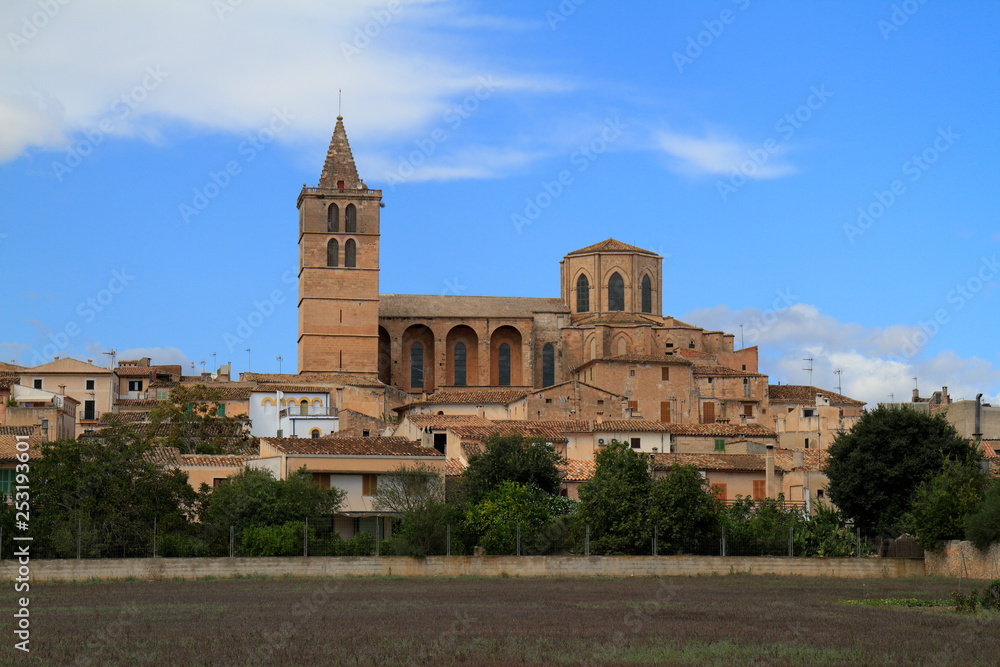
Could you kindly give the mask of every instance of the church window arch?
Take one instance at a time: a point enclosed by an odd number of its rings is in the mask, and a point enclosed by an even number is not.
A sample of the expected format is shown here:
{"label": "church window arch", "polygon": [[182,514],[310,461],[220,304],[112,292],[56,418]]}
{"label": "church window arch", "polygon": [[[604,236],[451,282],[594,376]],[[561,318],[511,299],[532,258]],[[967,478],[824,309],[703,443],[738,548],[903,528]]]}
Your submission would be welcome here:
{"label": "church window arch", "polygon": [[511,386],[511,347],[506,343],[502,343],[498,349],[498,384],[501,386]]}
{"label": "church window arch", "polygon": [[624,281],[620,274],[616,272],[611,275],[608,281],[608,311],[624,311],[625,307],[625,292]]}
{"label": "church window arch", "polygon": [[589,345],[589,360],[595,359],[597,356],[597,342],[596,337],[591,337]]}
{"label": "church window arch", "polygon": [[616,355],[628,355],[628,343],[627,339],[623,336],[618,338],[616,345]]}
{"label": "church window arch", "polygon": [[348,204],[345,210],[345,233],[357,233],[357,210],[355,204]]}
{"label": "church window arch", "polygon": [[357,247],[354,239],[348,239],[345,243],[345,249],[344,266],[351,268],[357,266]]}
{"label": "church window arch", "polygon": [[454,384],[457,386],[466,386],[467,382],[467,350],[466,345],[462,342],[457,342],[454,347]]}
{"label": "church window arch", "polygon": [[423,388],[424,384],[424,351],[423,346],[420,342],[416,342],[411,346],[410,353],[410,385],[414,388]]}
{"label": "church window arch", "polygon": [[542,386],[547,387],[555,384],[555,353],[554,346],[550,343],[546,343],[542,350]]}
{"label": "church window arch", "polygon": [[339,264],[339,242],[335,239],[330,239],[327,248],[327,267],[337,267]]}
{"label": "church window arch", "polygon": [[260,405],[263,406],[276,406],[275,399],[268,397],[266,397],[261,400]]}
{"label": "church window arch", "polygon": [[644,313],[653,313],[652,298],[652,285],[649,275],[644,275],[641,284],[641,311]]}
{"label": "church window arch", "polygon": [[578,277],[576,286],[577,298],[577,312],[583,313],[590,311],[590,301],[589,297],[590,287],[588,277],[584,274],[582,274]]}
{"label": "church window arch", "polygon": [[315,428],[311,430],[310,435],[312,439],[316,439],[321,437],[321,431],[317,428]]}
{"label": "church window arch", "polygon": [[338,204],[334,203],[328,207],[327,214],[327,231],[330,233],[339,233],[339,221],[340,217]]}

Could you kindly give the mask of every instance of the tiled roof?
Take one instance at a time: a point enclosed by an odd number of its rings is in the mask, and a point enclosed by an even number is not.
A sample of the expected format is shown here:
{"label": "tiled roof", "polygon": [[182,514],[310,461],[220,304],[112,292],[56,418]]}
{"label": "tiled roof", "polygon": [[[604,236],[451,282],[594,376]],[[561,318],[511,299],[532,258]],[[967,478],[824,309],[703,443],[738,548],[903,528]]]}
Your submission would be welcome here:
{"label": "tiled roof", "polygon": [[339,373],[307,372],[300,374],[274,374],[252,373],[241,373],[242,381],[256,384],[258,392],[272,390],[269,385],[293,385],[297,386],[306,383],[313,387],[317,385],[325,387],[331,385],[381,388],[385,385],[376,379],[368,376]]}
{"label": "tiled roof", "polygon": [[[671,454],[652,454],[654,468],[662,470],[668,469],[674,465],[692,465],[701,470],[728,471],[766,472],[766,457],[761,455],[737,454]],[[776,457],[775,462],[775,472],[784,472],[783,467],[779,465]]]}
{"label": "tiled roof", "polygon": [[191,467],[233,467],[240,468],[244,466],[247,461],[258,458],[258,455],[211,455],[189,454],[182,454],[180,457],[181,465]]}
{"label": "tiled roof", "polygon": [[751,437],[775,439],[777,435],[774,431],[759,424],[717,424],[666,424],[668,432],[674,435],[705,436],[732,437]]}
{"label": "tiled roof", "polygon": [[461,459],[453,458],[446,459],[445,470],[446,476],[454,477],[462,474],[466,468],[466,466]]}
{"label": "tiled roof", "polygon": [[116,405],[123,407],[143,407],[147,408],[156,407],[162,403],[162,401],[157,399],[121,399],[121,398],[116,401]]}
{"label": "tiled roof", "polygon": [[563,475],[563,481],[568,482],[581,482],[586,481],[592,478],[596,470],[596,462],[592,460],[576,459],[569,459],[561,468]]}
{"label": "tiled roof", "polygon": [[[826,450],[802,450],[803,460],[802,468],[806,470],[824,470],[829,460],[829,452]],[[775,449],[775,456],[776,464],[785,470],[791,470],[795,469],[794,460],[796,452],[792,450],[780,449]]]}
{"label": "tiled roof", "polygon": [[9,376],[0,376],[0,388],[9,388],[14,385],[19,383],[20,378],[16,375]]}
{"label": "tiled roof", "polygon": [[123,366],[119,365],[116,369],[116,374],[120,377],[150,377],[155,371],[157,367],[143,366]]}
{"label": "tiled roof", "polygon": [[482,417],[474,415],[447,415],[425,414],[411,414],[407,415],[406,419],[415,425],[421,428],[430,428],[434,430],[442,430],[453,426],[464,425],[468,425],[489,426],[492,422]]}
{"label": "tiled roof", "polygon": [[149,411],[138,411],[134,412],[126,411],[128,412],[108,413],[102,413],[100,417],[100,423],[104,424],[123,423],[134,423],[149,422]]}
{"label": "tiled roof", "polygon": [[593,313],[584,315],[578,319],[574,318],[574,325],[584,325],[598,323],[625,324],[662,325],[662,318],[649,314],[622,312],[612,312],[610,313]]}
{"label": "tiled roof", "polygon": [[[16,461],[18,452],[16,446],[18,441],[17,434],[0,434],[0,461]],[[42,441],[40,434],[30,434],[27,441],[29,445],[28,455],[30,460],[36,458],[40,455],[39,448]]]}
{"label": "tiled roof", "polygon": [[425,400],[413,403],[403,407],[407,407],[440,404],[508,404],[523,398],[534,389],[527,387],[518,388],[506,387],[487,387],[485,388],[471,388],[467,390],[451,389],[441,390],[434,393]]}
{"label": "tiled roof", "polygon": [[427,318],[454,317],[483,318],[509,318],[532,319],[535,312],[547,312],[568,313],[569,309],[560,298],[477,296],[457,295],[434,295],[380,294],[379,299],[379,317]]}
{"label": "tiled roof", "polygon": [[815,405],[815,396],[820,394],[829,399],[830,405],[839,406],[865,406],[865,402],[853,399],[838,393],[818,388],[814,386],[794,385],[769,385],[768,389],[770,402],[774,404],[789,403]]}
{"label": "tiled roof", "polygon": [[179,450],[173,447],[158,447],[152,447],[144,453],[143,458],[152,463],[163,466],[179,467],[181,462]]}
{"label": "tiled roof", "polygon": [[693,349],[682,347],[677,348],[677,353],[685,357],[698,358],[715,357],[716,355],[709,353],[700,351]]}
{"label": "tiled roof", "polygon": [[706,364],[695,364],[692,369],[693,375],[697,377],[768,377],[763,374],[733,369],[722,365]]}
{"label": "tiled roof", "polygon": [[495,434],[500,435],[520,435],[527,438],[542,438],[548,441],[557,442],[563,442],[567,440],[566,433],[585,433],[590,432],[589,422],[585,420],[497,420],[488,422],[488,425],[471,424],[454,426],[450,429],[463,438],[482,440]]}
{"label": "tiled roof", "polygon": [[0,435],[10,435],[14,436],[21,435],[31,435],[36,429],[32,426],[22,426],[0,425]]}
{"label": "tiled roof", "polygon": [[96,366],[90,363],[83,362],[69,357],[65,357],[48,363],[31,368],[29,372],[38,374],[49,373],[61,374],[84,373],[91,375],[96,375],[111,374],[110,370],[102,367]]}
{"label": "tiled roof", "polygon": [[657,421],[642,419],[618,419],[614,420],[605,420],[599,424],[595,424],[592,432],[670,432],[673,425]]}
{"label": "tiled roof", "polygon": [[580,386],[585,387],[619,398],[625,398],[625,396],[578,380],[569,380],[552,385],[533,391],[531,395],[535,395],[554,390],[567,385],[577,382]]}
{"label": "tiled roof", "polygon": [[259,384],[251,390],[257,393],[274,393],[278,391],[285,393],[312,393],[329,394],[332,389],[328,386],[305,385],[303,384],[279,384]]}
{"label": "tiled roof", "polygon": [[567,253],[566,257],[570,256],[601,252],[621,252],[638,253],[655,257],[660,256],[651,251],[627,244],[612,238],[608,238],[610,239]]}
{"label": "tiled roof", "polygon": [[353,456],[445,456],[435,449],[423,446],[418,442],[401,437],[388,436],[384,437],[354,438],[262,438],[260,442],[269,444],[286,454]]}
{"label": "tiled roof", "polygon": [[0,362],[0,372],[11,372],[11,373],[29,370],[28,368],[18,365],[4,362]]}

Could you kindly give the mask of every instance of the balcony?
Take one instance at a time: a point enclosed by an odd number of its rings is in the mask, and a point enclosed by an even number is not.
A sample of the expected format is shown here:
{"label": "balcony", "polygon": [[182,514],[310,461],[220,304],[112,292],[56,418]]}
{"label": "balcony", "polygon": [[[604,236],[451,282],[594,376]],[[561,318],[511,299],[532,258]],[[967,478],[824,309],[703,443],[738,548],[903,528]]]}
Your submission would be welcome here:
{"label": "balcony", "polygon": [[279,418],[315,417],[324,417],[326,416],[333,417],[337,415],[336,409],[327,406],[292,406],[294,407],[280,409]]}

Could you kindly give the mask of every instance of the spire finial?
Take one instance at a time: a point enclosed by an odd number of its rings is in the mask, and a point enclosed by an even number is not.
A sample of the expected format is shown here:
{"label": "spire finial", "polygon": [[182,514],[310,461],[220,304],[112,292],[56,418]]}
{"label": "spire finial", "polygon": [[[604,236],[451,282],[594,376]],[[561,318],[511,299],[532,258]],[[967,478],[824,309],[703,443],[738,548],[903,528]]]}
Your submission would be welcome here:
{"label": "spire finial", "polygon": [[343,120],[342,113],[342,89],[338,89],[338,115],[337,120]]}

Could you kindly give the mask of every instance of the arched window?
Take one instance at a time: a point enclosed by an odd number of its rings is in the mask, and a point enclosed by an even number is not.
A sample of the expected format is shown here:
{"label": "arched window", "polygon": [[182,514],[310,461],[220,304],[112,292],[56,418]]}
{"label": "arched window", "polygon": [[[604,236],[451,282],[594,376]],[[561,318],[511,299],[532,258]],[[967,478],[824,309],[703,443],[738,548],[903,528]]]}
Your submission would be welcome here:
{"label": "arched window", "polygon": [[335,203],[330,205],[328,209],[327,220],[328,232],[333,233],[339,233],[339,208]]}
{"label": "arched window", "polygon": [[299,405],[299,409],[300,415],[308,415],[309,409],[309,401],[306,399],[302,399]]}
{"label": "arched window", "polygon": [[327,253],[327,263],[328,267],[338,267],[339,251],[339,244],[336,239],[332,239],[328,242]]}
{"label": "arched window", "polygon": [[465,386],[467,383],[467,352],[466,345],[462,342],[457,342],[454,348],[454,384],[457,386]]}
{"label": "arched window", "polygon": [[542,386],[547,387],[555,384],[555,355],[554,346],[550,343],[543,346],[542,355]]}
{"label": "arched window", "polygon": [[589,312],[589,282],[585,274],[581,274],[577,281],[577,312]]}
{"label": "arched window", "polygon": [[643,277],[641,284],[641,309],[643,313],[653,313],[652,304],[652,290],[650,278],[647,275]]}
{"label": "arched window", "polygon": [[320,437],[321,437],[321,431],[315,428],[311,430],[311,438],[316,439]]}
{"label": "arched window", "polygon": [[511,351],[510,347],[507,343],[503,343],[499,346],[498,353],[498,384],[502,386],[510,386],[511,382]]}
{"label": "arched window", "polygon": [[357,267],[357,260],[356,256],[357,252],[356,247],[356,242],[352,239],[348,239],[345,244],[345,259],[344,263],[345,267]]}
{"label": "arched window", "polygon": [[410,355],[410,384],[412,388],[422,388],[424,384],[423,347],[421,343],[416,342],[411,346]]}
{"label": "arched window", "polygon": [[357,233],[357,210],[354,204],[348,204],[345,211],[345,233]]}
{"label": "arched window", "polygon": [[624,311],[625,305],[625,295],[624,282],[621,276],[616,272],[610,278],[608,282],[608,311]]}

